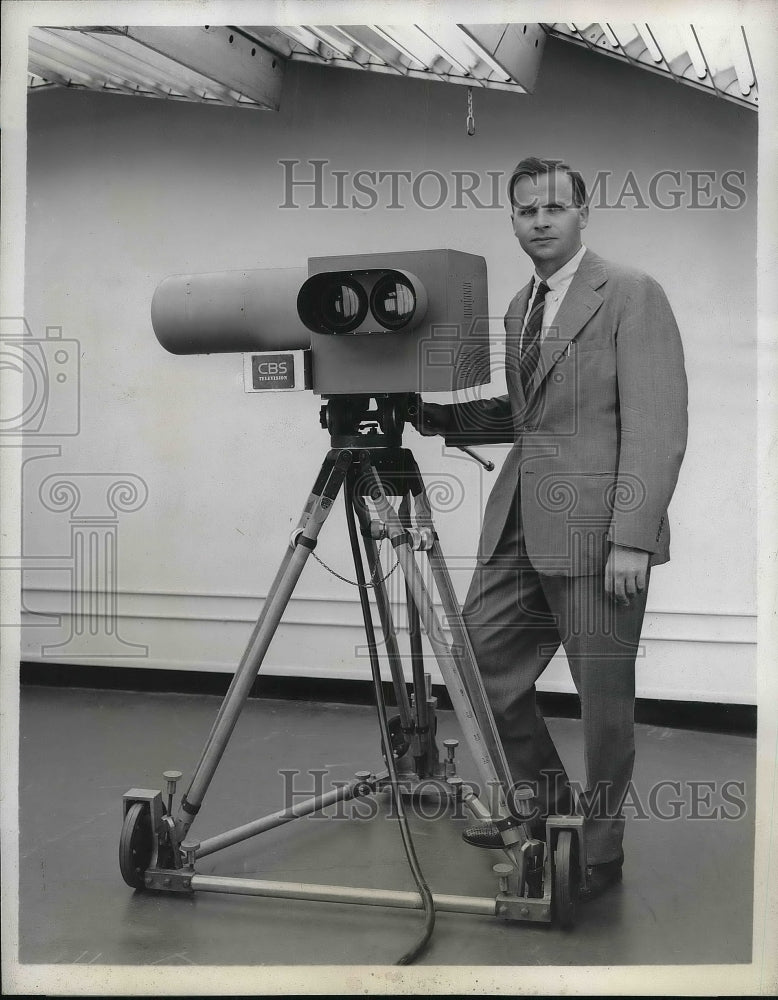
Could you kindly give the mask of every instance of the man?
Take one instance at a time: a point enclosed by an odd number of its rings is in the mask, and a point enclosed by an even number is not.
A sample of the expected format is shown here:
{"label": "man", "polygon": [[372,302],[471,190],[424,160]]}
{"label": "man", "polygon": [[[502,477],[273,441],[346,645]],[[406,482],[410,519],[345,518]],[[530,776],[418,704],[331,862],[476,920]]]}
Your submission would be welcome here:
{"label": "man", "polygon": [[[603,260],[580,242],[589,215],[583,179],[565,164],[532,157],[517,164],[509,184],[513,231],[536,268],[533,278],[511,301],[505,318],[507,396],[450,405],[424,404],[418,428],[425,434],[444,433],[447,445],[513,441],[486,507],[476,569],[462,613],[515,781],[536,787],[534,831],[541,837],[547,815],[575,813],[576,805],[563,765],[535,703],[535,682],[562,643],[581,702],[587,786],[577,807],[585,816],[588,891],[581,896],[591,900],[622,878],[624,821],[620,809],[632,775],[634,756],[634,669],[651,567],[669,560],[668,504],[674,490],[686,444],[687,394],[682,345],[673,313],[660,286],[650,276]],[[485,825],[465,831],[465,839],[481,847],[499,847],[502,841],[495,828]]]}

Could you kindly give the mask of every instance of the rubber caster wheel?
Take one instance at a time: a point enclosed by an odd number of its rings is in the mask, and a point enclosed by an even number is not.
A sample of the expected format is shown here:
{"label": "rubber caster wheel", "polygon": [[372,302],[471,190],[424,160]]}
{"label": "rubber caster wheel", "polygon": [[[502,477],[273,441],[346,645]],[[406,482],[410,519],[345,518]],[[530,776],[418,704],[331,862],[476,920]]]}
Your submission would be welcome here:
{"label": "rubber caster wheel", "polygon": [[555,921],[560,928],[568,929],[575,926],[580,882],[580,870],[578,858],[578,839],[571,830],[563,830],[559,832],[553,859],[553,902]]}
{"label": "rubber caster wheel", "polygon": [[121,832],[119,850],[119,862],[121,874],[126,884],[131,887],[141,889],[145,886],[144,875],[151,863],[154,847],[149,808],[145,802],[136,802],[131,805],[126,814]]}
{"label": "rubber caster wheel", "polygon": [[388,728],[392,753],[394,757],[398,759],[406,754],[411,745],[402,730],[402,723],[400,717],[397,716],[390,719],[388,724]]}

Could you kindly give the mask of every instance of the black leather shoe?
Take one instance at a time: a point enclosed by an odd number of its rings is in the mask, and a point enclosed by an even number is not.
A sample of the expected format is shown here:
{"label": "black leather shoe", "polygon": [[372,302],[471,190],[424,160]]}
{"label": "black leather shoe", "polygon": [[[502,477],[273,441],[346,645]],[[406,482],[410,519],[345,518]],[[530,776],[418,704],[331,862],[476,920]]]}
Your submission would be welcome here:
{"label": "black leather shoe", "polygon": [[588,902],[602,895],[607,889],[621,881],[624,856],[623,852],[619,857],[609,862],[586,866],[586,884],[581,886],[579,893],[579,899],[584,902]]}
{"label": "black leather shoe", "polygon": [[[463,841],[471,845],[488,849],[502,849],[504,845],[502,837],[499,831],[493,824],[483,823],[465,829],[462,834]],[[530,829],[534,839],[545,841],[545,824],[531,824]]]}

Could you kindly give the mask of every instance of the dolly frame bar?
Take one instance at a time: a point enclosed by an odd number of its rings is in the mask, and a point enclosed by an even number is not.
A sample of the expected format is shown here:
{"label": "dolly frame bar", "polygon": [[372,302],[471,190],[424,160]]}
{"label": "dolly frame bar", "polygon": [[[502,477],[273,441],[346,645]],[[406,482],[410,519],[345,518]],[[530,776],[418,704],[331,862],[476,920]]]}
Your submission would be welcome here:
{"label": "dolly frame bar", "polygon": [[[149,867],[144,876],[144,886],[148,890],[190,895],[197,891],[313,901],[335,902],[423,910],[423,902],[418,892],[282,881],[249,879],[242,877],[198,874],[194,868],[194,861],[337,803],[375,793],[387,778],[386,774],[355,779],[328,792],[209,838],[201,843],[189,842],[186,862],[182,868]],[[549,847],[545,852],[543,897],[526,897],[510,890],[507,879],[495,897],[432,893],[435,911],[495,916],[508,920],[550,923],[552,919],[551,887],[553,882],[552,864],[554,831],[574,828],[582,846],[583,817],[551,817],[547,822],[547,836]],[[155,790],[132,789],[124,795],[124,812],[134,802],[146,802],[161,824],[161,793]],[[462,800],[476,818],[482,818],[486,808],[474,796],[465,794]],[[153,834],[156,840],[159,828],[155,825]]]}

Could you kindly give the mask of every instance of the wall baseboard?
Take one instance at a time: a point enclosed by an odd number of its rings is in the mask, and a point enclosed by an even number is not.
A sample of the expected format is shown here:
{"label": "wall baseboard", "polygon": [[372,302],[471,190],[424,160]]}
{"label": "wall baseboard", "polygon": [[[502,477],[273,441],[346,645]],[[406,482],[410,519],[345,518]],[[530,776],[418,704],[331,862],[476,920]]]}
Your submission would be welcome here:
{"label": "wall baseboard", "polygon": [[[116,596],[119,611],[115,622],[97,614],[77,627],[70,610],[74,592],[94,611],[101,601],[89,593],[28,582],[23,594],[24,603],[21,657],[24,661],[153,670],[232,673],[242,654],[265,595],[118,590]],[[636,688],[639,699],[755,705],[757,621],[755,615],[722,611],[705,613],[680,609],[647,611],[636,664]],[[263,665],[262,674],[350,681],[370,681],[369,661],[359,603],[353,596],[316,594],[310,591],[293,596]],[[537,689],[547,693],[576,694],[565,656],[560,649],[544,672]],[[404,593],[393,596],[395,625],[400,633],[405,629]],[[437,664],[431,656],[426,666],[434,685],[444,683]],[[400,586],[395,574],[390,578],[394,587]]]}
{"label": "wall baseboard", "polygon": [[[20,664],[20,681],[23,686],[52,686],[154,692],[191,693],[224,695],[232,676],[219,672],[172,670],[152,670],[130,667],[116,667],[109,670],[99,666],[30,662]],[[757,725],[757,705],[637,698],[635,710],[635,721],[640,724],[755,736]],[[370,681],[266,675],[259,675],[253,686],[249,696],[293,700],[326,701],[350,704],[373,704],[373,690]],[[580,718],[580,706],[576,694],[538,692],[538,702],[544,715],[551,717]],[[446,687],[434,685],[433,690],[441,709],[452,709]]]}

